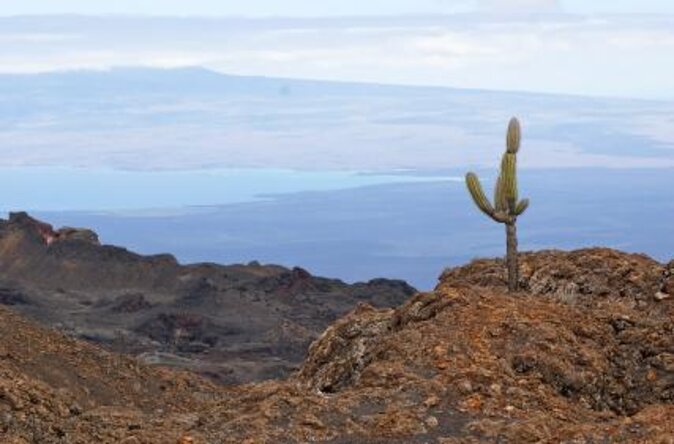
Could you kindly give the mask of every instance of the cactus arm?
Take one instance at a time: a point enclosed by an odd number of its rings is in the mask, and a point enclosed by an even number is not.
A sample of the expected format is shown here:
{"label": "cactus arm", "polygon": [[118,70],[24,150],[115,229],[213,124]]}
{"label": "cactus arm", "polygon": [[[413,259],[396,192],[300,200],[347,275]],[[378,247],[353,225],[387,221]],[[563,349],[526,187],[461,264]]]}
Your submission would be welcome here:
{"label": "cactus arm", "polygon": [[520,124],[517,118],[512,118],[509,123],[508,127],[506,140],[507,152],[511,154],[515,154],[519,151],[521,140],[521,129]]}
{"label": "cactus arm", "polygon": [[514,210],[518,199],[517,176],[516,167],[516,155],[506,152],[503,157],[500,176],[502,181],[502,185],[504,189],[505,199],[508,205],[508,209],[511,214]]}
{"label": "cactus arm", "polygon": [[507,210],[507,200],[504,187],[503,186],[503,179],[499,176],[496,183],[494,199],[495,206],[496,212],[503,212]]}
{"label": "cactus arm", "polygon": [[495,221],[501,223],[508,223],[512,218],[507,212],[507,210],[497,211],[493,206],[486,196],[484,192],[478,177],[473,173],[468,173],[466,176],[466,184],[473,200],[477,207],[485,214]]}
{"label": "cactus arm", "polygon": [[517,205],[514,212],[514,216],[519,216],[523,214],[529,206],[529,199],[522,199]]}
{"label": "cactus arm", "polygon": [[472,198],[477,207],[488,216],[493,217],[495,213],[495,209],[494,208],[487,198],[484,192],[481,184],[476,174],[471,172],[466,175],[466,181],[467,187]]}

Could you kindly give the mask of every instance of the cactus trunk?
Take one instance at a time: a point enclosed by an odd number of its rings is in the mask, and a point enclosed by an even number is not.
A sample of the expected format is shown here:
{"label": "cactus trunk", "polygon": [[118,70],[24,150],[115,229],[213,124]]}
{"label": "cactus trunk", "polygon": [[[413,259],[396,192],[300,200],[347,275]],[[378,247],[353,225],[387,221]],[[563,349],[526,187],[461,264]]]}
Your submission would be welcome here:
{"label": "cactus trunk", "polygon": [[517,291],[519,282],[518,253],[517,251],[518,247],[516,223],[506,223],[506,233],[507,245],[506,260],[508,275],[508,287],[511,292]]}

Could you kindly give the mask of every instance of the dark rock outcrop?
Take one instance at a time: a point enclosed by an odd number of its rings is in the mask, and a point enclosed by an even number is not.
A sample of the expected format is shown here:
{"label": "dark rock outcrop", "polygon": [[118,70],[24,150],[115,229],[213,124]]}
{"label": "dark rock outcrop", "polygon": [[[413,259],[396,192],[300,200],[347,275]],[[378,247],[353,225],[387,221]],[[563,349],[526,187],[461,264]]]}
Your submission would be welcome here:
{"label": "dark rock outcrop", "polygon": [[96,245],[100,245],[98,236],[93,230],[82,228],[64,227],[58,230],[54,230],[53,226],[44,222],[35,219],[31,217],[25,212],[18,212],[9,214],[8,227],[14,227],[31,232],[41,237],[42,241],[46,244],[50,244],[55,242],[72,241],[80,241]]}
{"label": "dark rock outcrop", "polygon": [[379,307],[396,306],[414,294],[415,290],[402,281],[379,280],[351,285],[338,280],[314,277],[305,269],[256,264],[223,266],[212,264],[180,265],[172,255],[143,256],[118,247],[102,245],[92,230],[66,228],[58,230],[23,213],[11,213],[9,220],[0,220],[0,302],[12,306],[18,311],[81,338],[97,341],[118,351],[137,354],[151,361],[193,369],[227,384],[287,375],[300,364],[310,343],[332,322],[360,302],[367,302]]}

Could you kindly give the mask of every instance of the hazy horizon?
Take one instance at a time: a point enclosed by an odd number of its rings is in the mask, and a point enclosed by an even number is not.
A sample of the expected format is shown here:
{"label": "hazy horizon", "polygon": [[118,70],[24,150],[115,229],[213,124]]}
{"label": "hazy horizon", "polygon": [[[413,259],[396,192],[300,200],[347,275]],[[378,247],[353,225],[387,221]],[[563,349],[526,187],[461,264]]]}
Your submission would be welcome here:
{"label": "hazy horizon", "polygon": [[[176,68],[195,66],[229,74],[337,81],[581,95],[674,100],[674,88],[669,75],[674,69],[674,9],[659,4],[650,14],[621,12],[620,7],[593,9],[563,2],[528,0],[492,0],[445,12],[440,8],[412,7],[415,3],[400,1],[408,7],[396,12],[394,5],[380,5],[367,15],[354,4],[339,14],[329,8],[315,9],[317,16],[307,17],[288,7],[283,17],[255,14],[246,17],[216,14],[172,16],[170,4],[145,2],[146,9],[170,15],[142,14],[128,4],[119,6],[118,15],[106,15],[106,8],[86,8],[84,3],[74,2],[71,8],[47,8],[47,3],[32,1],[34,9],[15,8],[15,12],[34,13],[39,15],[10,15],[11,7],[0,16],[0,42],[3,46],[0,73],[28,73],[127,67]],[[80,13],[58,16],[57,11]],[[273,8],[265,1],[259,8]]]}

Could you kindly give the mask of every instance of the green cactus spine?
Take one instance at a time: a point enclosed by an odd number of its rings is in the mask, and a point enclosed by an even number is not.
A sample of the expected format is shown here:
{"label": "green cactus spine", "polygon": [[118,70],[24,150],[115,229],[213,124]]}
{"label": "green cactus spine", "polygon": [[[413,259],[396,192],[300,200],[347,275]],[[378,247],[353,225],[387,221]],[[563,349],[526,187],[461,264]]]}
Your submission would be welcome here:
{"label": "green cactus spine", "polygon": [[519,280],[517,244],[517,233],[516,226],[517,218],[525,212],[529,206],[529,199],[519,200],[517,177],[517,154],[519,150],[521,141],[521,128],[519,122],[516,118],[512,118],[509,123],[506,139],[506,151],[503,156],[499,175],[496,184],[494,195],[494,205],[489,201],[484,192],[479,179],[476,174],[471,172],[466,175],[466,182],[468,190],[473,200],[480,210],[496,222],[505,224],[507,245],[506,259],[508,274],[508,286],[510,291],[517,291]]}

